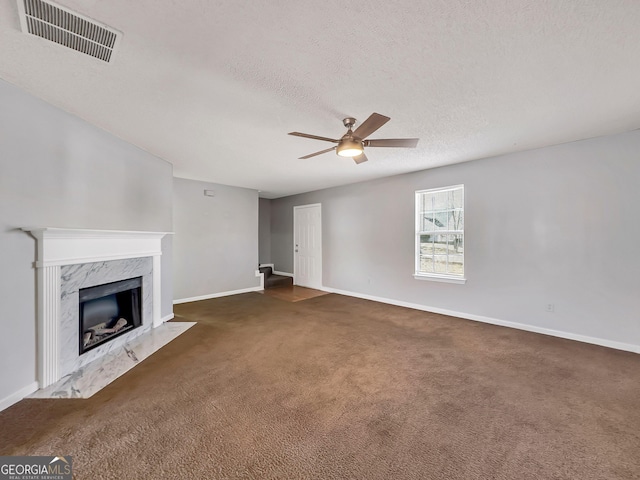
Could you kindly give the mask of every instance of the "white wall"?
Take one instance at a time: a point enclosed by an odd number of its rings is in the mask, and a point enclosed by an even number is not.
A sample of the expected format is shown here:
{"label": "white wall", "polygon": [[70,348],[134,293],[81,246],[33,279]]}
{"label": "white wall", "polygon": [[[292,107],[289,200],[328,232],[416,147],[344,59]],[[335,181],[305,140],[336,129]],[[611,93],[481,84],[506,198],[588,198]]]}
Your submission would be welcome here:
{"label": "white wall", "polygon": [[[248,289],[257,289],[260,281],[255,275],[258,265],[258,192],[254,190],[175,178],[174,183],[174,227],[173,250],[174,298],[179,301]],[[204,196],[204,189],[216,191],[214,197]]]}
{"label": "white wall", "polygon": [[259,264],[266,264],[271,263],[271,199],[259,198],[259,205]]}
{"label": "white wall", "polygon": [[[26,233],[19,227],[32,226],[127,230],[171,231],[172,169],[171,165],[135,147],[0,80],[0,305],[0,404],[13,395],[30,387],[36,379],[36,309],[36,273],[33,267],[36,255],[36,241]],[[170,315],[173,307],[164,300],[162,316]],[[163,278],[171,280],[170,264],[164,266]],[[163,295],[171,295],[171,282],[163,286]]]}
{"label": "white wall", "polygon": [[[507,322],[514,322],[540,330],[547,329],[604,340],[608,344],[619,342],[621,348],[640,348],[640,319],[638,296],[640,289],[640,256],[636,251],[640,240],[640,131],[539,149],[357,184],[272,200],[272,260],[278,270],[293,272],[292,222],[294,205],[323,203],[323,282],[326,287],[373,296]],[[467,284],[459,285],[416,280],[412,276],[414,269],[414,190],[447,186],[464,183],[466,204],[465,261]],[[545,304],[555,304],[555,313],[545,312]]]}

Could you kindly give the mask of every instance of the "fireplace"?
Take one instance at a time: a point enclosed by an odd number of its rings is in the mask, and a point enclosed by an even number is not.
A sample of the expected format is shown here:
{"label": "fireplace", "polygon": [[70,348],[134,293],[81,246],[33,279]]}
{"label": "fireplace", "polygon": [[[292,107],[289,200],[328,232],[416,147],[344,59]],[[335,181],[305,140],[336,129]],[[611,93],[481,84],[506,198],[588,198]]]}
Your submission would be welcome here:
{"label": "fireplace", "polygon": [[79,289],[79,354],[82,354],[140,326],[142,322],[142,277],[135,278]]}
{"label": "fireplace", "polygon": [[[55,383],[64,377],[79,371],[93,361],[103,357],[148,331],[162,325],[164,320],[161,315],[161,241],[167,232],[150,232],[70,229],[46,227],[27,227],[22,228],[37,239],[37,259],[35,265],[37,269],[37,372],[39,388],[43,389]],[[80,307],[79,292],[83,289],[142,276],[142,284],[138,296],[142,311],[140,321],[142,325],[113,337],[113,341],[103,342],[80,355],[80,332],[85,333],[79,324]],[[115,311],[113,304],[107,301],[103,306],[105,310]]]}

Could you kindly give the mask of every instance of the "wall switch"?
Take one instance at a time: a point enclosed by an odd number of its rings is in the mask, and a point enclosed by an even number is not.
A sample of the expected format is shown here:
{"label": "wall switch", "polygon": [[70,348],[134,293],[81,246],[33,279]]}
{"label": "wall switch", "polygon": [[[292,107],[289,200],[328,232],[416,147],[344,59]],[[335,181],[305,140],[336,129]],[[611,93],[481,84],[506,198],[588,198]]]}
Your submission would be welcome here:
{"label": "wall switch", "polygon": [[555,310],[555,308],[554,304],[547,304],[545,308],[546,312],[554,312]]}
{"label": "wall switch", "polygon": [[207,196],[211,197],[215,197],[216,193],[214,190],[206,190],[205,188],[204,193],[204,195]]}

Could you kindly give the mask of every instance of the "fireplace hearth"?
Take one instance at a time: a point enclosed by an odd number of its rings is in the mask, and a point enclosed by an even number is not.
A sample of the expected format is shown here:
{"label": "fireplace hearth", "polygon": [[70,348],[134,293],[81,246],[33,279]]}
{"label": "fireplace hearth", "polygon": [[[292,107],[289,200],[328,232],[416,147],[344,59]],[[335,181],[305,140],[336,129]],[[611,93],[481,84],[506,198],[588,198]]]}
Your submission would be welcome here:
{"label": "fireplace hearth", "polygon": [[80,355],[113,339],[142,325],[142,276],[130,279],[79,289],[79,351]]}

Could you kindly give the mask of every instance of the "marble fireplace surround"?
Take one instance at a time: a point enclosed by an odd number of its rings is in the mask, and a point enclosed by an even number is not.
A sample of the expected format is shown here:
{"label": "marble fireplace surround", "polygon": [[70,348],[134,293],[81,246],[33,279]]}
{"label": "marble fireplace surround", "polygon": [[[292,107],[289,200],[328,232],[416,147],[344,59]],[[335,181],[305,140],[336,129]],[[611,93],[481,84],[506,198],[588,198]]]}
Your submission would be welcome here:
{"label": "marble fireplace surround", "polygon": [[[38,312],[37,331],[37,371],[39,388],[43,389],[55,383],[64,376],[146,332],[161,325],[161,239],[170,232],[150,232],[74,229],[43,227],[39,228],[22,228],[37,239],[37,308]],[[77,289],[109,282],[134,276],[143,276],[143,318],[141,327],[119,337],[79,357],[77,345],[78,336]],[[69,332],[69,327],[74,329],[73,336]]]}

